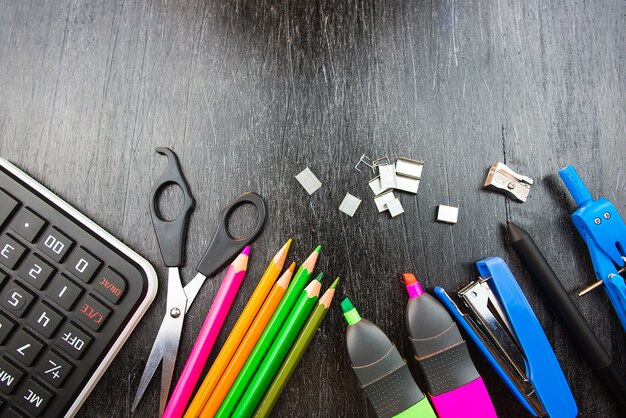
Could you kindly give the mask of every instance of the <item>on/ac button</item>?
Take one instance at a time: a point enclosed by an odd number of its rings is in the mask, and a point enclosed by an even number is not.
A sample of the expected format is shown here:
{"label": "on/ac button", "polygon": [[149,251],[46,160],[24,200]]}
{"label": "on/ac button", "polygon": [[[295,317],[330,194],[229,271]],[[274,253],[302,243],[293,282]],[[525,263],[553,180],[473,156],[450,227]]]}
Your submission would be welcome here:
{"label": "on/ac button", "polygon": [[124,294],[126,290],[126,280],[110,268],[106,268],[101,275],[99,275],[94,287],[96,291],[112,303],[117,304]]}

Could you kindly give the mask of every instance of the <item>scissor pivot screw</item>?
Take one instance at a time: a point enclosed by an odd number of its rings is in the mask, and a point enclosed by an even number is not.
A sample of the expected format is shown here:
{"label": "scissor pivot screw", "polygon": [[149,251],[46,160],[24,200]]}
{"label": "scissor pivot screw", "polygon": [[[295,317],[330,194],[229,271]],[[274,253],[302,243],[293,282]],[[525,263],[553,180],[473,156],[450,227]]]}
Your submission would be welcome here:
{"label": "scissor pivot screw", "polygon": [[608,220],[612,217],[611,216],[609,212],[605,212],[603,216],[605,216],[603,217]]}
{"label": "scissor pivot screw", "polygon": [[179,308],[172,308],[170,311],[170,316],[173,318],[178,318],[181,314],[181,312]]}
{"label": "scissor pivot screw", "polygon": [[594,219],[594,223],[597,225],[600,225],[602,221],[601,220],[599,217]]}

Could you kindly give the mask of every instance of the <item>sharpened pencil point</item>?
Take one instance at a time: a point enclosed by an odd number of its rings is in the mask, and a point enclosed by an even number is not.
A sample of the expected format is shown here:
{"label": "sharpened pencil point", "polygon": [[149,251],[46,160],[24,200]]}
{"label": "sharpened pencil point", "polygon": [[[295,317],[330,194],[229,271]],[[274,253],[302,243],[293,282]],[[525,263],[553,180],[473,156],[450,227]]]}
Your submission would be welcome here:
{"label": "sharpened pencil point", "polygon": [[288,269],[292,274],[293,272],[294,271],[296,266],[296,262],[292,262]]}
{"label": "sharpened pencil point", "polygon": [[329,288],[332,289],[336,289],[338,285],[340,279],[338,278],[340,277],[337,277],[334,282],[333,282]]}
{"label": "sharpened pencil point", "polygon": [[248,256],[249,256],[250,250],[250,246],[246,246],[241,253],[242,254]]}
{"label": "sharpened pencil point", "polygon": [[319,273],[315,279],[316,280],[321,283],[323,280],[324,275],[323,273]]}
{"label": "sharpened pencil point", "polygon": [[318,253],[319,255],[321,251],[321,245],[318,245],[315,249],[314,251]]}

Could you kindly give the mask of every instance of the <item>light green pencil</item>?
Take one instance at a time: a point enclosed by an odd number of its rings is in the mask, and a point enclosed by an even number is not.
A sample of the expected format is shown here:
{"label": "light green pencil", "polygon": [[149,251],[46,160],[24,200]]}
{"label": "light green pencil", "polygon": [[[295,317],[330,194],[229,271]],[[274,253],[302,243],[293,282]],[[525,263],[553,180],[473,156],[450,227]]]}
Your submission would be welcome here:
{"label": "light green pencil", "polygon": [[318,299],[321,287],[321,281],[324,275],[320,273],[302,292],[297,302],[287,318],[283,327],[273,343],[258,370],[244,394],[233,414],[234,417],[243,418],[247,418],[251,417],[292,345]]}
{"label": "light green pencil", "polygon": [[329,308],[339,281],[338,277],[330,287],[319,300],[318,304],[310,315],[293,345],[290,350],[256,410],[253,418],[264,418],[268,417],[287,383],[320,326]]}
{"label": "light green pencil", "polygon": [[245,392],[248,385],[254,376],[275,338],[281,329],[291,310],[296,303],[302,291],[307,284],[315,266],[321,248],[319,245],[297,271],[290,285],[275,312],[272,316],[265,329],[228,393],[216,415],[215,418],[227,418],[231,417],[239,401]]}

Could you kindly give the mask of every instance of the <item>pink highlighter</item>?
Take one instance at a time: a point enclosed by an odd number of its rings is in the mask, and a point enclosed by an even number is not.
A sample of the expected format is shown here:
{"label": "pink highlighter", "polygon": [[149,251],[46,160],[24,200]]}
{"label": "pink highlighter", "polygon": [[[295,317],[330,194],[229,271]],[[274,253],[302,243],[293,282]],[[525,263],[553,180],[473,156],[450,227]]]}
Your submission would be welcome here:
{"label": "pink highlighter", "polygon": [[438,418],[497,418],[496,413],[486,388],[471,359],[466,345],[455,323],[446,310],[434,297],[424,292],[419,282],[413,274],[405,273],[403,277],[410,298],[406,308],[406,321],[410,338],[415,354],[415,358],[427,382],[429,396]]}

